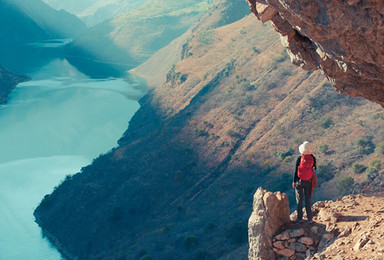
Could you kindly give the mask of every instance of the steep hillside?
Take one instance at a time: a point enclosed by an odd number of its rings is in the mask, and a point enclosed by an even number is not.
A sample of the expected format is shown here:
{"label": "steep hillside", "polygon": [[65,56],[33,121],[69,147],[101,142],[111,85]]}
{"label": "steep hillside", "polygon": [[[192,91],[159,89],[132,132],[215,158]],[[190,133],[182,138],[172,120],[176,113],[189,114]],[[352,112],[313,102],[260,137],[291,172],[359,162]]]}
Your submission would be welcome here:
{"label": "steep hillside", "polygon": [[88,53],[92,57],[113,63],[125,64],[127,67],[132,68],[138,65],[153,55],[158,50],[164,47],[173,40],[181,35],[189,29],[206,11],[211,3],[211,0],[184,0],[180,1],[160,0],[156,0],[147,2],[135,9],[126,11],[111,20],[100,24],[90,29],[84,34],[76,40],[72,47],[72,52],[77,52]]}
{"label": "steep hillside", "polygon": [[7,101],[8,96],[18,83],[28,80],[28,78],[24,76],[18,75],[15,73],[4,68],[0,67],[0,104],[6,103]]}
{"label": "steep hillside", "polygon": [[249,9],[245,4],[238,1],[218,1],[213,4],[210,11],[201,18],[199,22],[192,27],[181,36],[177,38],[165,47],[158,51],[146,61],[128,72],[130,72],[146,79],[149,87],[155,87],[165,82],[167,73],[170,69],[182,59],[186,58],[189,52],[188,47],[188,43],[193,33],[199,32],[203,33],[205,31],[229,24],[239,20],[249,14]]}
{"label": "steep hillside", "polygon": [[88,8],[90,6],[100,1],[101,0],[80,0],[82,1],[74,0],[65,0],[67,1],[59,0],[41,0],[44,2],[54,8],[58,10],[62,9],[74,14],[77,14],[82,12]]}
{"label": "steep hillside", "polygon": [[27,1],[19,0],[0,0],[0,22],[2,29],[0,33],[0,42],[25,41],[40,40],[54,38],[74,37],[79,35],[85,28],[84,24],[75,16],[63,11],[57,11],[45,4],[39,0],[31,0]]}
{"label": "steep hillside", "polygon": [[[363,183],[368,175],[361,172],[368,166],[378,170],[384,157],[379,148],[383,140],[384,113],[378,104],[337,94],[322,74],[303,71],[291,65],[278,37],[271,26],[255,23],[254,16],[248,16],[235,23],[210,29],[192,31],[182,49],[181,61],[170,69],[164,82],[141,100],[142,107],[131,120],[129,128],[119,142],[119,147],[98,158],[80,173],[66,179],[51,195],[47,195],[35,212],[36,219],[46,234],[68,258],[91,259],[200,259],[247,259],[247,223],[251,210],[253,192],[260,186],[274,190],[286,190],[292,200],[291,175],[298,145],[307,138],[317,146],[319,186],[317,198],[334,198],[347,191],[354,181]],[[363,165],[355,174],[354,162]]]}

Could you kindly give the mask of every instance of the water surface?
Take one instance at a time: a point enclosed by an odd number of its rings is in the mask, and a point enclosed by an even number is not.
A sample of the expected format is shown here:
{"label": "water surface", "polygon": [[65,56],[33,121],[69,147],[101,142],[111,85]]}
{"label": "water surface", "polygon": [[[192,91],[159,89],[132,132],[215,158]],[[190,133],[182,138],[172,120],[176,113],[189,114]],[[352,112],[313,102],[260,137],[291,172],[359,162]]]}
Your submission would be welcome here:
{"label": "water surface", "polygon": [[[52,55],[46,55],[43,63],[26,60],[24,69],[33,80],[19,84],[10,96],[8,103],[0,106],[0,249],[0,259],[23,260],[50,260],[61,259],[60,255],[41,234],[41,230],[34,221],[33,212],[45,194],[50,193],[67,175],[76,173],[83,167],[91,163],[93,159],[117,145],[117,141],[128,127],[128,122],[139,107],[137,100],[145,93],[136,81],[119,78],[109,78],[95,79],[80,72],[65,59],[55,51],[49,50]],[[31,43],[28,48],[50,49],[62,46],[54,40],[43,44]]]}

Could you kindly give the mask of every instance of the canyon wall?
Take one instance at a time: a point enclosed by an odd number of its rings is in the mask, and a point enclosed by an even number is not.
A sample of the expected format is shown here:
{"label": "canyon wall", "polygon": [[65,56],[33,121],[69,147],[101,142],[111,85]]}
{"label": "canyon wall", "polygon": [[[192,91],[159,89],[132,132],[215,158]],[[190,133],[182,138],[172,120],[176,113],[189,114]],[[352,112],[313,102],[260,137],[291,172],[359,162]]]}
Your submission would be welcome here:
{"label": "canyon wall", "polygon": [[252,11],[262,22],[271,21],[276,31],[280,33],[282,43],[287,49],[293,63],[307,70],[314,70],[319,69],[323,71],[336,90],[343,94],[354,96],[360,96],[384,106],[384,81],[382,76],[384,71],[384,48],[383,44],[384,38],[384,3],[379,0],[355,0],[341,1],[319,0],[279,0],[248,0]]}

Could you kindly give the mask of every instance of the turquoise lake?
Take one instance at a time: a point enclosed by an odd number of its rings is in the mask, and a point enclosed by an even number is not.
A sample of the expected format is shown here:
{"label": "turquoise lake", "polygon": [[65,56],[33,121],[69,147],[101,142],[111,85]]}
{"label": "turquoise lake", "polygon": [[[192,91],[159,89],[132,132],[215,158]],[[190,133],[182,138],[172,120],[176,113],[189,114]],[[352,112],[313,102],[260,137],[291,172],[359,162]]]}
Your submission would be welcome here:
{"label": "turquoise lake", "polygon": [[41,230],[34,221],[33,212],[45,194],[51,193],[56,186],[69,174],[75,174],[83,167],[91,163],[93,159],[117,146],[117,141],[128,127],[129,120],[139,108],[138,100],[145,92],[145,87],[138,81],[121,77],[111,77],[105,76],[97,78],[82,73],[64,57],[58,57],[57,53],[50,50],[61,46],[34,44],[28,48],[48,49],[52,54],[37,66],[33,66],[33,61],[26,61],[28,68],[23,72],[31,77],[30,81],[19,84],[11,94],[8,103],[0,106],[0,217],[0,259],[21,260],[48,260],[62,259],[58,251],[52,247],[47,239],[43,238]]}

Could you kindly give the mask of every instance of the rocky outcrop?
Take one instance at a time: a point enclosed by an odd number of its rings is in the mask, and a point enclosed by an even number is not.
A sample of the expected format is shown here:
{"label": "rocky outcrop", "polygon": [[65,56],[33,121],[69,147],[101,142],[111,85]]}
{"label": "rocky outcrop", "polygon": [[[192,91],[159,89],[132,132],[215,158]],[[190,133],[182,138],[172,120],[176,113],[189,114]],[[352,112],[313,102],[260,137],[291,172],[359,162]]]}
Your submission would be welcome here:
{"label": "rocky outcrop", "polygon": [[[335,201],[320,201],[315,203],[312,208],[314,215],[314,223],[299,223],[292,221],[287,221],[282,225],[276,221],[276,225],[281,225],[271,236],[264,236],[263,231],[269,234],[270,230],[257,229],[257,234],[250,230],[249,235],[250,240],[249,259],[309,259],[352,259],[383,259],[384,253],[384,244],[383,240],[384,226],[384,199],[381,197],[373,197],[358,195],[349,195]],[[273,196],[273,194],[260,189],[255,193],[254,209],[261,208],[261,215],[264,215],[263,207],[265,203],[263,198]],[[258,226],[266,226],[269,221],[264,218],[256,217],[258,220]],[[250,219],[250,223],[254,221],[257,212],[254,211]],[[258,241],[251,242],[254,237],[260,237]],[[295,219],[295,212],[291,214],[291,220]],[[262,252],[268,252],[260,255],[252,252]],[[284,197],[286,194],[274,193]],[[273,217],[277,216],[273,213]]]}
{"label": "rocky outcrop", "polygon": [[384,107],[384,81],[382,76],[384,71],[384,48],[382,44],[384,37],[384,4],[379,0],[318,1],[310,0],[301,1],[295,0],[284,1],[274,0],[248,0],[252,11],[263,23],[270,20],[275,28],[281,35],[281,41],[288,51],[292,62],[306,70],[312,70],[321,69],[336,89],[341,93],[353,96],[360,96],[380,104]]}
{"label": "rocky outcrop", "polygon": [[272,237],[282,225],[290,220],[289,213],[289,204],[287,195],[279,192],[273,193],[266,191],[259,187],[254,196],[253,211],[248,223],[249,241],[250,246],[249,253],[249,260],[258,259],[273,259],[275,254],[272,245]]}

